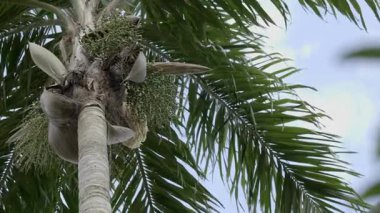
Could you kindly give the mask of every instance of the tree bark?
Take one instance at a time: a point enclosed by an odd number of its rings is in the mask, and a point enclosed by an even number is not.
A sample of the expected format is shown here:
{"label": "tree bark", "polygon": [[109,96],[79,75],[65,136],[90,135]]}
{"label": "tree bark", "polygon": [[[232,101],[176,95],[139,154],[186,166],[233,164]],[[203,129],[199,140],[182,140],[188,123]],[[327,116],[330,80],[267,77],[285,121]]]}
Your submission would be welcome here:
{"label": "tree bark", "polygon": [[78,164],[79,194],[79,209],[80,213],[92,213],[96,212],[107,213],[111,213],[110,196],[109,192],[110,188],[109,167],[107,151],[107,125],[103,106],[99,102],[91,101],[84,106],[79,115],[78,124],[78,142],[79,160]]}
{"label": "tree bark", "polygon": [[[85,104],[80,113],[78,119],[78,164],[79,196],[79,213],[111,213],[110,194],[110,179],[109,164],[107,152],[107,124],[105,116],[104,106],[100,103],[95,101],[90,101]],[[88,71],[92,72],[94,70],[88,70],[88,60],[83,51],[79,41],[81,36],[95,28],[95,23],[94,16],[99,0],[94,0],[90,1],[84,0],[70,0],[75,10],[81,30],[79,31],[74,40],[72,57],[70,61],[69,70],[84,71]]]}

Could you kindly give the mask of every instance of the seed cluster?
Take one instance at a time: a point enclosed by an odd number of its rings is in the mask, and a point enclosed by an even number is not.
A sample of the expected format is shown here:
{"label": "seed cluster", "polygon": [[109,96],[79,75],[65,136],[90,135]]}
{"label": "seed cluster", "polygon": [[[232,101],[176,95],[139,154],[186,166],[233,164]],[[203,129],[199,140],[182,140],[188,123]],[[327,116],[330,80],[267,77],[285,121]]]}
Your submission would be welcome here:
{"label": "seed cluster", "polygon": [[125,16],[114,16],[106,19],[103,22],[97,29],[97,30],[87,35],[82,38],[82,45],[91,56],[103,59],[105,59],[119,52],[124,48],[129,47],[132,49],[139,49],[139,44],[141,40],[141,34],[139,28],[129,19]]}
{"label": "seed cluster", "polygon": [[24,119],[18,131],[11,137],[10,141],[14,143],[14,150],[17,164],[22,170],[27,171],[33,169],[38,172],[43,173],[52,169],[53,168],[59,168],[61,161],[54,153],[50,146],[48,142],[48,119],[39,108],[37,102],[28,109],[28,113]]}
{"label": "seed cluster", "polygon": [[[151,131],[168,125],[176,109],[175,99],[176,91],[175,77],[159,75],[148,72],[147,79],[142,83],[136,83],[128,81],[123,81],[126,88],[126,93],[124,102],[126,102],[128,107],[132,111],[128,117],[136,121],[147,121],[150,132]],[[141,50],[140,44],[142,40],[141,33],[138,26],[125,16],[116,16],[106,19],[98,29],[98,30],[84,37],[82,41],[84,47],[92,56],[103,59],[105,61],[124,50],[129,49],[127,58],[116,57],[117,60],[110,64],[111,70],[121,70],[117,73],[122,73],[123,77],[127,76],[129,70],[133,64],[136,56]]]}
{"label": "seed cluster", "polygon": [[144,83],[139,84],[132,82],[126,82],[126,94],[125,100],[132,110],[132,119],[147,120],[148,126],[151,131],[157,128],[161,128],[167,126],[169,122],[174,115],[176,107],[175,101],[176,91],[175,76],[165,76],[154,74],[150,74]]}

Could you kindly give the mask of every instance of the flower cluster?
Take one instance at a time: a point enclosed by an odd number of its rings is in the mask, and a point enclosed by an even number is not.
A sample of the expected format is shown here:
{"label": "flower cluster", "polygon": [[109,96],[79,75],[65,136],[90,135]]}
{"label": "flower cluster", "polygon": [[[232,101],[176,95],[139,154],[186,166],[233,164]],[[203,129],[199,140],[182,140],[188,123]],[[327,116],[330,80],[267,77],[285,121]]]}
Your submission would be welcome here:
{"label": "flower cluster", "polygon": [[95,31],[84,36],[81,41],[83,46],[90,55],[97,58],[106,59],[111,56],[118,53],[123,49],[130,46],[130,49],[138,50],[140,49],[139,44],[141,40],[141,33],[138,26],[130,20],[129,16],[113,16],[104,20],[100,26]]}
{"label": "flower cluster", "polygon": [[176,93],[177,88],[174,76],[164,75],[150,74],[144,83],[126,82],[126,92],[125,101],[128,105],[132,112],[132,119],[147,120],[148,126],[150,130],[163,127],[168,125],[171,119],[174,115],[176,107],[175,101]]}

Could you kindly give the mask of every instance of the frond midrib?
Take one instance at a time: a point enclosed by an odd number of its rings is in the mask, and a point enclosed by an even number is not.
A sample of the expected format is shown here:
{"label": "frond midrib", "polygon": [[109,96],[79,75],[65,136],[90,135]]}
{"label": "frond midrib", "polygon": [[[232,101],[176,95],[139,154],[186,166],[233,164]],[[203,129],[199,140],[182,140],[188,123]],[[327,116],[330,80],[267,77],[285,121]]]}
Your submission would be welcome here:
{"label": "frond midrib", "polygon": [[[285,174],[289,176],[292,181],[294,186],[299,190],[300,190],[305,197],[319,209],[327,210],[311,197],[309,192],[304,186],[303,182],[298,180],[293,174],[294,171],[288,167],[288,164],[281,159],[277,154],[262,138],[254,124],[241,117],[228,103],[219,96],[212,91],[211,90],[207,90],[210,96],[211,96],[221,104],[227,109],[228,109],[233,118],[241,122],[241,124],[247,126],[252,129],[261,146],[264,147],[267,152],[263,152],[275,162],[281,163],[282,170]],[[200,78],[196,76],[192,76],[193,80],[203,86],[206,84]],[[278,169],[278,166],[275,167]]]}
{"label": "frond midrib", "polygon": [[138,149],[135,151],[136,155],[137,163],[139,170],[140,170],[143,184],[143,186],[147,194],[148,205],[150,205],[152,209],[153,212],[156,212],[156,208],[154,200],[152,193],[152,190],[149,185],[148,175],[146,171],[145,170],[146,166],[144,165],[143,158],[141,154],[141,150],[139,149]]}
{"label": "frond midrib", "polygon": [[[11,171],[11,169],[13,165],[15,157],[13,150],[12,148],[11,155],[12,156],[10,156],[7,164],[5,169],[2,174],[0,178],[0,193],[2,193],[2,192],[5,187],[7,177]],[[0,198],[2,195],[3,194],[0,194]]]}

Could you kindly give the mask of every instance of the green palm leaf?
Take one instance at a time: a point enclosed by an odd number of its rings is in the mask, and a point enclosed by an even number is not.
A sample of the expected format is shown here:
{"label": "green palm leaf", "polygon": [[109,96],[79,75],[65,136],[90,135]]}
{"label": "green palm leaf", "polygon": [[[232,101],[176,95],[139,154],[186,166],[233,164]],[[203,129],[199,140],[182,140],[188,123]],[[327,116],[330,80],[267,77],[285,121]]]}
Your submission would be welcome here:
{"label": "green palm leaf", "polygon": [[[114,209],[122,209],[122,212],[157,212],[180,211],[199,212],[216,211],[216,207],[221,205],[201,184],[193,174],[188,171],[190,169],[200,175],[199,170],[188,148],[185,143],[178,139],[175,132],[171,131],[170,135],[152,134],[150,135],[142,148],[131,152],[127,155],[121,155],[117,154],[116,162],[121,161],[115,169],[117,171],[114,181],[115,192],[113,196],[113,203]],[[124,168],[119,166],[125,164]]]}
{"label": "green palm leaf", "polygon": [[[339,145],[336,136],[300,126],[306,124],[319,125],[318,120],[327,115],[297,97],[293,90],[308,87],[301,85],[287,85],[282,80],[298,70],[288,67],[276,71],[274,67],[286,60],[275,54],[269,55],[261,53],[260,44],[248,35],[241,32],[233,32],[234,44],[224,45],[231,39],[225,35],[209,34],[206,30],[207,40],[190,43],[187,34],[186,27],[167,18],[168,23],[164,22],[157,26],[146,24],[145,38],[150,39],[152,46],[157,46],[165,51],[155,53],[164,60],[178,59],[208,66],[213,70],[205,75],[182,78],[182,85],[186,99],[182,103],[188,103],[183,110],[183,122],[187,123],[185,130],[199,161],[204,160],[206,166],[218,164],[223,176],[227,174],[226,182],[230,184],[232,194],[242,186],[250,208],[255,209],[258,203],[265,212],[270,212],[273,207],[277,211],[286,212],[292,209],[303,209],[308,212],[329,211],[344,211],[335,207],[335,204],[346,206],[359,210],[366,205],[347,184],[337,174],[342,173],[357,174],[344,167],[342,162],[337,159],[332,147]],[[246,54],[254,54],[253,58],[248,62]],[[150,52],[155,52],[158,48],[150,48]]]}
{"label": "green palm leaf", "polygon": [[352,51],[348,53],[343,57],[346,59],[371,59],[378,60],[380,56],[380,48],[378,47],[366,47],[353,51]]}

